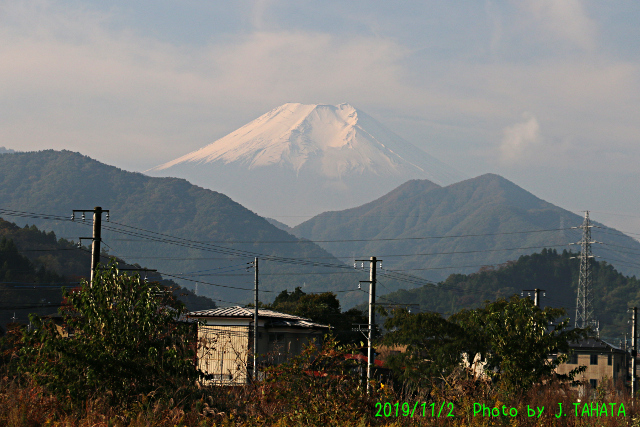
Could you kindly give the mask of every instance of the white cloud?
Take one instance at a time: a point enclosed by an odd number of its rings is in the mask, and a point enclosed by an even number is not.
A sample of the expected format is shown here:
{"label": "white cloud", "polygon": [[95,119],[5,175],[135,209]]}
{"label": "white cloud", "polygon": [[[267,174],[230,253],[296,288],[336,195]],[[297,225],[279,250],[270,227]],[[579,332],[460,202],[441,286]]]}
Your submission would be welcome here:
{"label": "white cloud", "polygon": [[267,23],[268,15],[267,17],[268,10],[274,0],[255,0],[253,4],[252,13],[252,24],[256,30],[260,31],[264,30]]}
{"label": "white cloud", "polygon": [[[536,111],[518,124],[544,123],[544,134],[559,163],[583,165],[557,141],[579,141],[584,150],[578,150],[585,157],[598,148],[621,153],[616,163],[638,164],[637,94],[640,89],[638,63],[628,59],[611,59],[597,51],[578,57],[531,57],[523,61],[502,59],[500,54],[519,48],[513,37],[512,16],[499,2],[486,2],[487,23],[493,30],[486,41],[494,49],[491,56],[440,55],[429,49],[420,60],[412,57],[407,46],[391,36],[380,37],[365,33],[340,34],[305,30],[277,30],[230,34],[214,38],[207,44],[179,45],[160,41],[130,29],[123,29],[117,15],[64,5],[55,1],[0,1],[0,144],[14,149],[65,148],[81,151],[104,161],[141,170],[204,145],[284,102],[324,103],[350,102],[393,126],[392,116],[411,116],[417,119],[400,123],[393,129],[437,156],[448,158],[454,166],[477,165],[477,152],[495,151],[495,141],[506,140],[505,125],[515,123],[513,111]],[[593,25],[580,2],[569,1],[561,7],[543,0],[539,6],[529,2],[527,11],[539,25],[552,25],[554,36],[585,46],[593,43]],[[274,1],[251,2],[265,29],[271,26]],[[505,162],[521,158],[514,130],[500,157]],[[578,22],[562,33],[561,23],[571,18]],[[446,51],[449,47],[445,39],[431,41]],[[462,28],[457,33],[461,40],[470,35]],[[529,147],[532,142],[523,137],[519,141]],[[130,153],[123,161],[121,151]],[[539,156],[538,162],[550,160]]]}
{"label": "white cloud", "polygon": [[[640,90],[640,64],[631,44],[620,50],[619,41],[638,40],[633,11],[618,25],[618,16],[634,8],[603,7],[572,0],[485,1],[484,15],[476,2],[468,1],[465,15],[459,6],[445,2],[416,7],[377,1],[355,3],[333,2],[331,8],[298,1],[294,11],[282,0],[244,0],[238,6],[220,7],[198,21],[213,24],[195,41],[181,31],[196,12],[210,10],[205,0],[184,1],[174,11],[185,12],[179,21],[167,15],[168,6],[148,13],[144,6],[129,7],[126,2],[39,0],[0,0],[0,146],[21,150],[70,149],[127,169],[144,170],[207,144],[284,102],[325,103],[349,102],[371,114],[425,150],[471,175],[492,171],[518,177],[530,176],[530,185],[540,181],[535,175],[543,170],[553,181],[596,165],[603,175],[621,177],[621,171],[636,177],[640,160],[638,101]],[[536,113],[514,118],[514,111]],[[215,19],[232,25],[216,26]],[[554,192],[547,184],[540,191]],[[165,23],[175,23],[166,33]]]}
{"label": "white cloud", "polygon": [[503,129],[503,137],[500,146],[500,158],[501,162],[508,164],[520,163],[529,160],[530,155],[534,154],[535,150],[540,148],[541,142],[540,127],[536,117],[528,113],[523,113],[523,121]]}
{"label": "white cloud", "polygon": [[502,17],[499,8],[491,1],[487,0],[485,3],[485,12],[490,25],[491,30],[490,47],[490,52],[494,53],[498,51],[503,38],[503,28]]}
{"label": "white cloud", "polygon": [[3,136],[1,143],[13,148],[32,149],[39,147],[74,149],[109,162],[122,158],[113,147],[120,146],[133,156],[154,157],[148,161],[158,163],[208,142],[231,130],[229,122],[239,125],[285,102],[350,102],[357,104],[382,96],[406,92],[397,79],[402,70],[397,63],[407,50],[393,42],[373,37],[352,37],[346,40],[326,33],[302,32],[261,32],[215,41],[205,46],[181,47],[146,38],[131,31],[113,30],[108,17],[76,9],[72,19],[65,20],[69,11],[54,7],[55,3],[41,2],[39,7],[25,7],[19,2],[14,6],[4,3],[5,19],[0,34],[0,130]]}
{"label": "white cloud", "polygon": [[594,22],[588,15],[581,0],[528,0],[517,3],[527,10],[538,23],[540,27],[540,32],[538,35],[543,37],[548,34],[558,39],[566,41],[585,50],[589,50],[595,48],[596,38],[596,26]]}

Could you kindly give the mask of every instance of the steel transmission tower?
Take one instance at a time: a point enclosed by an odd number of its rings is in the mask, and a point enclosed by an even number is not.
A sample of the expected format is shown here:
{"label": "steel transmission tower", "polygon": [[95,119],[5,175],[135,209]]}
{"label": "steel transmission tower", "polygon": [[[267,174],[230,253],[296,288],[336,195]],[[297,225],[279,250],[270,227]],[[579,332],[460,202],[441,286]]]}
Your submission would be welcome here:
{"label": "steel transmission tower", "polygon": [[594,320],[593,305],[591,260],[593,256],[591,252],[591,244],[596,243],[591,240],[591,228],[594,227],[590,224],[589,211],[586,211],[584,221],[582,225],[575,228],[582,229],[582,240],[577,243],[581,245],[579,283],[578,285],[575,324],[575,328],[585,328],[594,324]]}

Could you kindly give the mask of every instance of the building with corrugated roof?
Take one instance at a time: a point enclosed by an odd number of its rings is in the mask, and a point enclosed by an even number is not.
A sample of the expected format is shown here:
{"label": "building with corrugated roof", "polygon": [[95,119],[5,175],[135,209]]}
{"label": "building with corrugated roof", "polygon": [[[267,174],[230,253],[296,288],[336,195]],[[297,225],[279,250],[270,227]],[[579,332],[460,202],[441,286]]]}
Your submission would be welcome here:
{"label": "building with corrugated roof", "polygon": [[[190,320],[199,322],[198,333],[197,360],[198,367],[203,374],[206,382],[227,385],[240,385],[248,382],[253,368],[253,349],[254,309],[236,306],[190,312],[185,316]],[[315,339],[319,345],[324,334],[329,331],[329,326],[315,323],[306,318],[264,309],[258,309],[258,347],[259,369],[269,365],[282,363],[292,357],[301,353],[305,345]]]}
{"label": "building with corrugated roof", "polygon": [[[612,344],[606,342],[598,338],[591,337],[577,342],[570,343],[570,348],[572,352],[567,363],[560,364],[556,369],[556,373],[560,375],[566,375],[574,369],[581,366],[585,367],[584,371],[576,376],[574,380],[588,383],[593,390],[609,381],[614,386],[621,382],[626,385],[630,378],[629,372],[630,360],[630,356],[628,352]],[[556,358],[558,354],[551,354],[550,358]],[[582,393],[584,393],[583,386],[578,386]]]}

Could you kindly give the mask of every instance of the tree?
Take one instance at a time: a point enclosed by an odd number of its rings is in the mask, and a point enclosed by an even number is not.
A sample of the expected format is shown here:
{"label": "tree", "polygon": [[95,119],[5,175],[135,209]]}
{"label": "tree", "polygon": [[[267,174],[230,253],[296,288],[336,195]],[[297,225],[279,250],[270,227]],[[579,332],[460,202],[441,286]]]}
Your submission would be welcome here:
{"label": "tree", "polygon": [[[530,299],[513,296],[509,300],[501,299],[492,303],[487,303],[484,308],[462,311],[449,319],[463,327],[475,340],[476,349],[478,349],[478,337],[482,338],[486,344],[484,349],[480,348],[486,356],[485,372],[501,384],[502,388],[508,391],[525,390],[543,378],[552,375],[558,365],[568,360],[569,344],[586,336],[587,331],[582,329],[567,330],[569,323],[568,317],[558,321],[561,317],[566,316],[566,310],[548,307],[543,310],[535,306]],[[560,353],[560,357],[553,359],[548,358],[551,353]]]}
{"label": "tree", "polygon": [[390,356],[387,361],[387,365],[397,373],[399,379],[417,386],[424,386],[430,383],[433,378],[438,378],[460,365],[462,350],[466,336],[465,332],[456,324],[445,319],[438,313],[431,312],[412,314],[405,309],[397,309],[385,322],[384,326],[389,332],[383,336],[383,343],[390,346],[406,346],[405,350],[399,354]]}
{"label": "tree", "polygon": [[120,275],[114,261],[106,269],[98,271],[91,283],[84,281],[80,289],[64,292],[67,305],[61,309],[62,323],[58,327],[49,319],[32,316],[33,330],[25,335],[25,345],[21,352],[20,369],[59,396],[69,398],[73,404],[80,405],[91,396],[110,396],[112,404],[127,404],[140,395],[155,392],[156,397],[171,394],[181,387],[194,384],[197,376],[190,344],[193,340],[193,325],[176,322],[185,309],[169,293],[156,284],[147,283],[138,276]]}
{"label": "tree", "polygon": [[360,310],[353,308],[345,312],[341,312],[340,303],[335,294],[331,292],[327,292],[316,294],[306,294],[300,287],[296,287],[294,291],[290,292],[283,290],[275,299],[273,304],[266,306],[266,308],[311,319],[315,322],[331,326],[338,340],[342,343],[355,343],[362,340],[362,336],[357,332],[352,332],[353,324],[360,324],[367,323],[367,319]]}
{"label": "tree", "polygon": [[[514,296],[509,299],[487,302],[484,307],[473,310],[464,310],[445,319],[438,313],[409,314],[406,310],[397,311],[385,322],[385,328],[390,331],[382,340],[389,345],[407,345],[405,353],[390,358],[391,367],[404,367],[401,371],[402,378],[418,383],[445,376],[462,364],[464,354],[471,362],[478,353],[485,358],[484,372],[507,391],[524,390],[545,377],[551,375],[559,364],[566,361],[570,343],[586,336],[586,331],[581,329],[567,330],[569,319],[556,320],[566,315],[564,309],[546,308],[542,310],[533,304],[530,299]],[[556,352],[563,355],[555,359],[549,359],[549,355]]]}

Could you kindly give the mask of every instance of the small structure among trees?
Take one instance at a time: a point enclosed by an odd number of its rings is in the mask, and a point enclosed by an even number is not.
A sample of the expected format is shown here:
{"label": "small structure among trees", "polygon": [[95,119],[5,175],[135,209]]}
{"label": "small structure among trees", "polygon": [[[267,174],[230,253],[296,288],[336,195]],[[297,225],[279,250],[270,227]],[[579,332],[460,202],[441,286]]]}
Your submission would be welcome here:
{"label": "small structure among trees", "polygon": [[[198,336],[197,365],[206,383],[214,383],[228,385],[238,385],[248,383],[253,366],[253,331],[254,309],[236,306],[189,312],[187,318],[198,321]],[[305,346],[314,340],[321,345],[323,335],[329,331],[329,326],[313,322],[307,318],[265,309],[258,309],[258,352],[260,368],[285,362],[294,356],[301,354]]]}
{"label": "small structure among trees", "polygon": [[[597,338],[592,337],[569,343],[571,352],[564,362],[558,365],[556,372],[560,375],[567,375],[578,367],[585,367],[574,379],[582,383],[576,386],[580,389],[580,394],[584,395],[584,385],[589,384],[592,389],[605,385],[615,386],[620,380],[626,387],[630,380],[630,354],[622,349]],[[551,355],[551,359],[555,359],[560,355],[556,353]],[[606,382],[612,382],[612,384],[606,384]]]}
{"label": "small structure among trees", "polygon": [[[401,378],[420,386],[445,376],[466,362],[473,371],[472,363],[482,360],[484,374],[506,391],[525,390],[546,377],[552,376],[559,365],[567,361],[571,343],[585,337],[587,331],[580,329],[568,329],[568,319],[561,320],[565,314],[564,310],[547,307],[543,310],[535,306],[529,298],[514,297],[486,303],[484,307],[472,310],[463,310],[445,319],[438,313],[425,313],[411,314],[404,310],[399,310],[386,320],[385,327],[390,332],[384,336],[383,342],[388,345],[407,345],[406,352],[388,357],[387,363],[399,373]],[[548,358],[551,353],[560,354],[555,358]],[[576,374],[575,370],[568,372],[569,376]]]}

